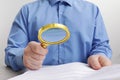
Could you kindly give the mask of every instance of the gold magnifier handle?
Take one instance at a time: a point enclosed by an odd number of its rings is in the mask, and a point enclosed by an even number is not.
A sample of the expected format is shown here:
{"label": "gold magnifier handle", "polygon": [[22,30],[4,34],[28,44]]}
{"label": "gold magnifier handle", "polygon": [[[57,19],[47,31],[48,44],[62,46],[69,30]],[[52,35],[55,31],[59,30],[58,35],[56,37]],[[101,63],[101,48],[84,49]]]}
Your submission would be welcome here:
{"label": "gold magnifier handle", "polygon": [[41,45],[45,50],[47,48],[48,44],[44,43],[41,43]]}

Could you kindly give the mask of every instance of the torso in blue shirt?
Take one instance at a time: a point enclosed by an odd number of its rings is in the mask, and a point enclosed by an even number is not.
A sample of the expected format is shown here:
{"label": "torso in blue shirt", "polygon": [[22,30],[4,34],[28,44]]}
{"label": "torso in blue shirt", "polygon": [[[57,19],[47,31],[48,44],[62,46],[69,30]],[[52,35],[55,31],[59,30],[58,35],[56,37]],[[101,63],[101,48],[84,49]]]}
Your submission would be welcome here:
{"label": "torso in blue shirt", "polygon": [[[106,56],[111,57],[111,51],[108,43],[109,41],[107,36],[102,18],[98,8],[94,5],[88,2],[81,0],[39,0],[32,3],[28,4],[24,6],[16,17],[15,21],[20,25],[18,30],[17,28],[12,28],[9,39],[10,42],[10,39],[12,43],[16,44],[16,40],[17,42],[17,48],[19,44],[20,45],[21,45],[23,49],[30,41],[35,41],[39,42],[38,39],[38,30],[43,26],[47,24],[55,23],[59,23],[65,25],[69,28],[71,34],[70,39],[66,42],[62,44],[56,45],[52,45],[48,46],[48,53],[43,64],[46,65],[54,65],[72,62],[87,62],[87,58],[91,55],[99,53],[105,54]],[[16,29],[19,31],[15,33],[14,34],[14,30]],[[15,27],[15,25],[12,26]],[[16,46],[16,45],[12,45],[15,46]]]}

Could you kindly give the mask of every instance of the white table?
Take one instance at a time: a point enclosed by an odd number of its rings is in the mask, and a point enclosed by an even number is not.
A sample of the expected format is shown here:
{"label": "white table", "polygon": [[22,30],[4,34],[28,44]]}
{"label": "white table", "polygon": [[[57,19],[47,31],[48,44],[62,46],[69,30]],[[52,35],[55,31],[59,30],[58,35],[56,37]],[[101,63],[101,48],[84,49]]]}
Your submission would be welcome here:
{"label": "white table", "polygon": [[[6,80],[15,76],[22,74],[24,71],[22,71],[16,72],[11,70],[10,68],[6,67],[5,63],[4,65],[4,60],[2,56],[2,59],[0,55],[0,80]],[[118,79],[113,79],[116,80],[120,80],[120,78]]]}
{"label": "white table", "polygon": [[13,77],[18,75],[22,73],[22,71],[16,72],[13,71],[9,68],[3,65],[1,66],[0,64],[0,80],[6,80]]}
{"label": "white table", "polygon": [[0,55],[0,80],[6,80],[13,77],[23,73],[23,71],[16,72],[7,67],[6,66],[4,63],[4,57]]}

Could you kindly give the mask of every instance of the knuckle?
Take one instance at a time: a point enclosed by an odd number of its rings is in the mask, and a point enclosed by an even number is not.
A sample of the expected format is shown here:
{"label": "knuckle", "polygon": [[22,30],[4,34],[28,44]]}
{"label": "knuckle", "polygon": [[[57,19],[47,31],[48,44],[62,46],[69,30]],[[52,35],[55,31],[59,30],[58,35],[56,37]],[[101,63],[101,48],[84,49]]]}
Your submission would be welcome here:
{"label": "knuckle", "polygon": [[40,60],[44,60],[45,56],[42,56],[41,54],[40,59]]}
{"label": "knuckle", "polygon": [[46,49],[45,51],[46,55],[48,53],[48,49]]}
{"label": "knuckle", "polygon": [[48,50],[46,49],[42,51],[42,55],[44,55],[45,56],[48,52]]}
{"label": "knuckle", "polygon": [[27,44],[30,46],[32,46],[34,43],[34,41],[32,41]]}
{"label": "knuckle", "polygon": [[30,67],[29,63],[26,62],[25,61],[24,66],[28,68],[29,67]]}

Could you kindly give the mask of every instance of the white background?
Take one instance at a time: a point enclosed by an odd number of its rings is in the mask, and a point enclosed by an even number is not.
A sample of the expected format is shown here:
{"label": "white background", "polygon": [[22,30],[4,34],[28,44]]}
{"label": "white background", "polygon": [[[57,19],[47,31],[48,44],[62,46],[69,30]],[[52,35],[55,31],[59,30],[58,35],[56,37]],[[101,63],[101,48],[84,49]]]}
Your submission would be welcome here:
{"label": "white background", "polygon": [[[110,39],[110,43],[113,51],[113,55],[112,60],[114,63],[120,63],[120,45],[119,47],[120,43],[120,31],[119,33],[120,27],[120,15],[119,17],[120,13],[120,0],[87,0],[92,2],[99,6],[101,12],[105,23],[108,34]],[[3,58],[2,60],[2,64],[3,64],[4,56],[4,48],[6,47],[6,43],[7,39],[11,26],[12,23],[17,13],[23,5],[29,2],[34,1],[32,0],[0,0],[0,58]]]}

